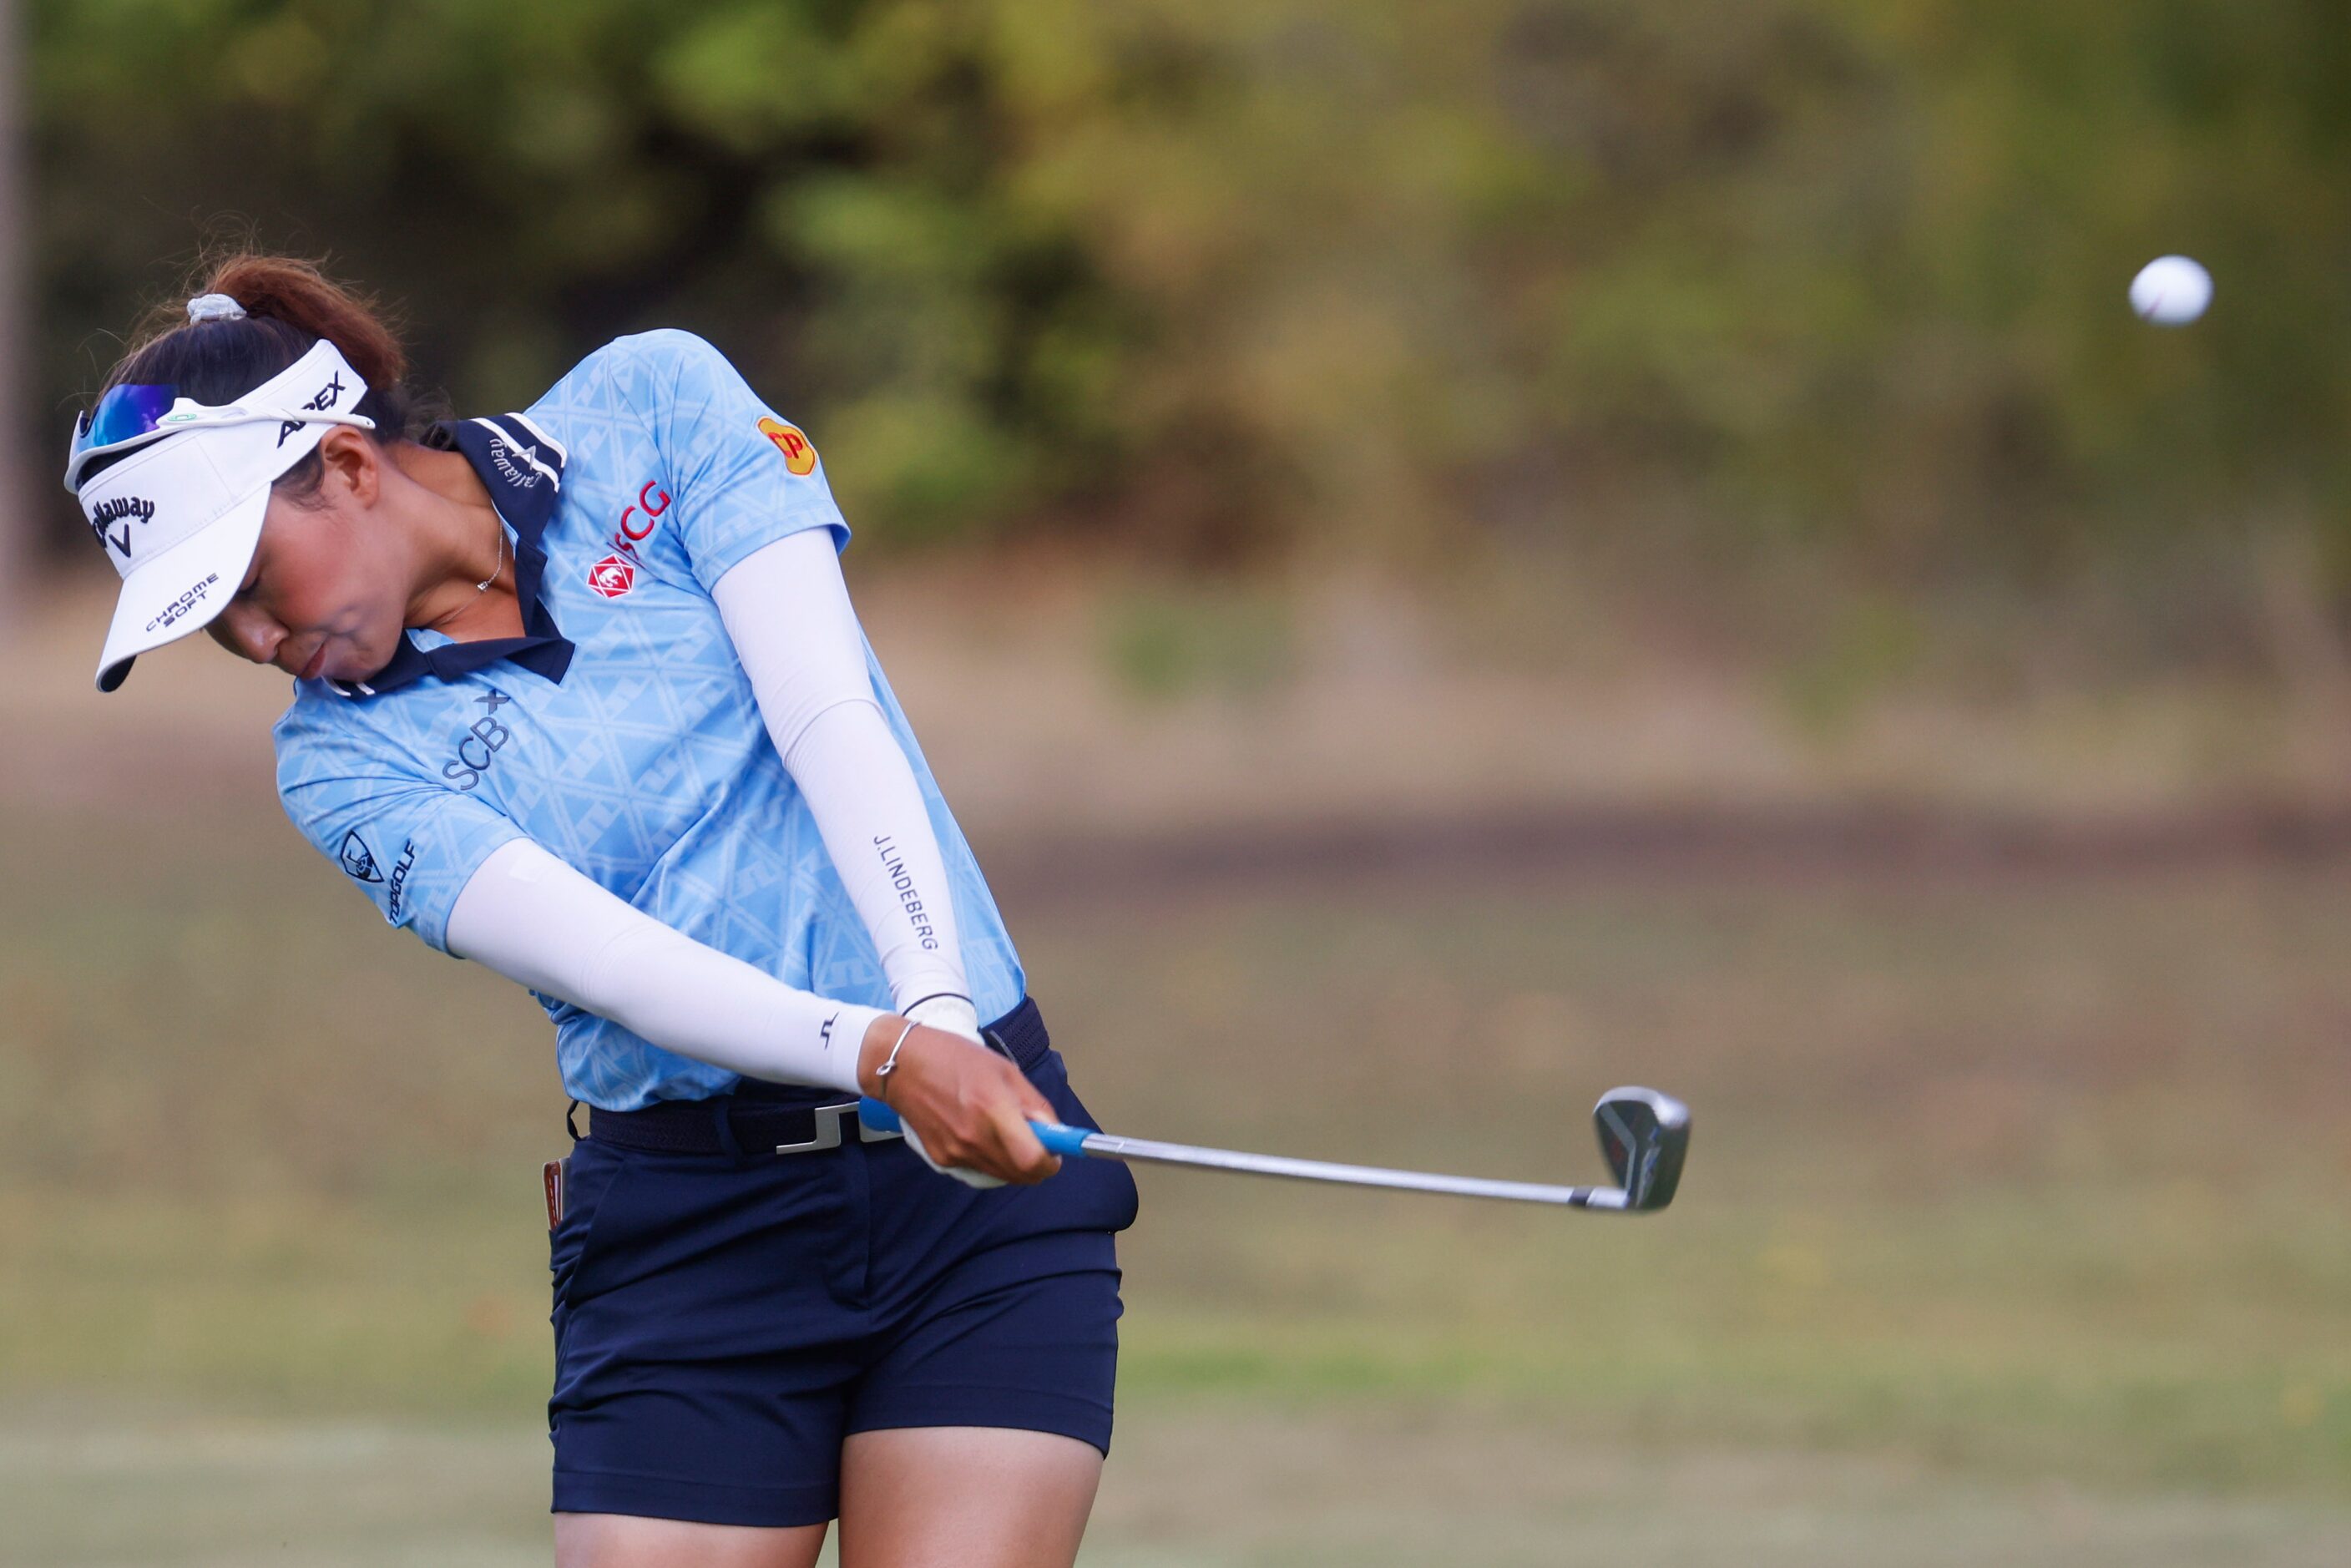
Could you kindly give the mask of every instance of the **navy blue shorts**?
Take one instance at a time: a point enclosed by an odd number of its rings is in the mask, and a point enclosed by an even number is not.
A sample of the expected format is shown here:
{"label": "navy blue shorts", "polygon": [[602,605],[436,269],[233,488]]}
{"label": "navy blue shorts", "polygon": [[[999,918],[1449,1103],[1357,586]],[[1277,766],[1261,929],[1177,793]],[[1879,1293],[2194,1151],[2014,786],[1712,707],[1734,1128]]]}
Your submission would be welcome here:
{"label": "navy blue shorts", "polygon": [[[752,1526],[803,1526],[836,1517],[842,1441],[859,1430],[933,1426],[998,1426],[1068,1435],[1108,1452],[1120,1303],[1113,1234],[1134,1221],[1137,1191],[1123,1165],[1072,1158],[1041,1185],[977,1190],[925,1168],[902,1140],[861,1143],[852,1114],[841,1147],[804,1154],[676,1154],[622,1149],[592,1135],[576,1144],[565,1174],[565,1213],[550,1238],[557,1366],[549,1419],[555,1450],[553,1509]],[[1029,1001],[993,1027],[1065,1122],[1092,1126]],[[797,1103],[839,1103],[838,1092],[808,1091]]]}

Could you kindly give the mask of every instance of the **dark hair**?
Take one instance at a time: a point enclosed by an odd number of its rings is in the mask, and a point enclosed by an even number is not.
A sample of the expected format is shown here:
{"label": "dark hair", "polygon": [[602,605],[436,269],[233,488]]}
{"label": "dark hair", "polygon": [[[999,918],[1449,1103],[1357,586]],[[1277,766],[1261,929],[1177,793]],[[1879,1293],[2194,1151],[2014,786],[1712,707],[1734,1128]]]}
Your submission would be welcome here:
{"label": "dark hair", "polygon": [[[225,294],[246,310],[246,318],[189,321],[184,298],[157,307],[141,325],[132,348],[109,376],[106,385],[169,385],[199,402],[214,405],[232,403],[295,363],[322,338],[330,340],[368,385],[353,412],[375,420],[374,441],[382,445],[416,438],[426,421],[404,382],[406,354],[372,300],[328,278],[316,265],[302,259],[239,252],[205,266],[191,294]],[[323,464],[315,449],[277,480],[275,487],[298,501],[314,493],[323,476]],[[85,471],[85,477],[107,465],[102,458]]]}

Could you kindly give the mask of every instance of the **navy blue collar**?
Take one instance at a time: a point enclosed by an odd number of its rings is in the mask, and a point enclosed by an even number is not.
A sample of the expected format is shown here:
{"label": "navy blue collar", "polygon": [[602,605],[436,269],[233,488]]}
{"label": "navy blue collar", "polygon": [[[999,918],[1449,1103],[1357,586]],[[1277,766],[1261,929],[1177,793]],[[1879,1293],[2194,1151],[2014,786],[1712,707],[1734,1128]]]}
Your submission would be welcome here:
{"label": "navy blue collar", "polygon": [[488,492],[500,518],[514,531],[516,591],[526,630],[525,636],[455,643],[426,650],[405,634],[390,663],[364,682],[326,684],[337,695],[360,699],[408,685],[429,674],[445,681],[505,658],[556,684],[562,680],[576,647],[562,635],[539,595],[548,559],[541,540],[559,502],[566,450],[521,414],[436,423],[423,437],[423,445],[465,455]]}

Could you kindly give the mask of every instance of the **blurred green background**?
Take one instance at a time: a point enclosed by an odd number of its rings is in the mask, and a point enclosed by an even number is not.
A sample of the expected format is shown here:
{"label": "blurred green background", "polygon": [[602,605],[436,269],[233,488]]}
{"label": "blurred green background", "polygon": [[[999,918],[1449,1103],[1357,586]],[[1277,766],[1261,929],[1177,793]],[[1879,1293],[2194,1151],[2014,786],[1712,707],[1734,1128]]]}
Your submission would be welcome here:
{"label": "blurred green background", "polygon": [[[705,331],[824,438],[852,516],[893,542],[1061,528],[1207,563],[1299,549],[1440,554],[1569,530],[1593,547],[1816,552],[1889,581],[2116,569],[2259,528],[2314,530],[2341,580],[2351,240],[2351,22],[2323,0],[2158,0],[2119,6],[1911,0],[1455,0],[1439,10],[1395,0],[549,0],[257,4],[250,0],[39,0],[28,8],[44,417],[65,392],[94,390],[137,303],[169,298],[200,236],[323,253],[407,308],[423,378],[469,408],[522,402],[605,337],[661,323]],[[2217,271],[2223,308],[2193,336],[2145,331],[2119,305],[2129,275],[2163,250],[2193,253]]]}
{"label": "blurred green background", "polygon": [[[2346,340],[2351,318],[2351,15],[2317,0],[2053,5],[1935,0],[1458,0],[320,3],[43,0],[20,8],[28,486],[0,737],[0,1564],[542,1562],[548,1340],[538,1164],[564,1147],[544,1020],[512,987],[383,932],[277,815],[265,731],[283,689],[199,643],[151,657],[115,698],[88,690],[110,591],[47,464],[145,307],[175,302],[200,251],[235,242],[320,256],[397,308],[423,382],[462,410],[517,405],[611,334],[669,324],[707,334],[817,440],[860,539],[847,564],[874,642],[990,874],[1078,1084],[1105,1123],[1144,1134],[1552,1180],[1593,1168],[1584,1106],[1628,1079],[1684,1094],[1698,1129],[1679,1205],[1638,1225],[1148,1172],[1129,1269],[1121,1428],[1087,1563],[2335,1563],[2351,1557],[2351,685]],[[2137,266],[2179,250],[2214,268],[2218,302],[2192,329],[2149,329],[2123,300]]]}

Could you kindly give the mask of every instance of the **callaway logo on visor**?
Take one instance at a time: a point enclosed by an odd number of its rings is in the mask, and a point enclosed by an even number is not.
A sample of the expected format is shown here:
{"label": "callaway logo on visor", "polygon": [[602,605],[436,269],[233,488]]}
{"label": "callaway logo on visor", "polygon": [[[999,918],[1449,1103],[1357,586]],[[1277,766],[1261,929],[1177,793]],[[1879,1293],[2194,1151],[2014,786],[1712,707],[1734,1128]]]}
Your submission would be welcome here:
{"label": "callaway logo on visor", "polygon": [[[148,522],[154,517],[155,505],[152,500],[134,496],[122,496],[110,498],[92,507],[89,513],[90,525],[99,539],[127,559],[132,554],[131,521]],[[119,534],[111,530],[111,525],[120,522],[123,525]]]}

